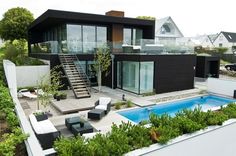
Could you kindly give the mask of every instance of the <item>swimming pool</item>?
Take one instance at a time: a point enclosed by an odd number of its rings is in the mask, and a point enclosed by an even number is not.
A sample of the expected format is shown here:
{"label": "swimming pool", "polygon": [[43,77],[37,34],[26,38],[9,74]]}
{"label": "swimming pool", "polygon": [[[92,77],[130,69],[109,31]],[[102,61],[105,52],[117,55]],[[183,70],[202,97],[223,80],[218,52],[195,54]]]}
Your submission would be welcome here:
{"label": "swimming pool", "polygon": [[208,96],[197,97],[189,99],[178,101],[170,102],[153,106],[143,108],[139,108],[125,111],[117,112],[121,115],[136,123],[140,123],[139,122],[144,120],[148,120],[149,118],[150,113],[153,113],[159,115],[166,113],[172,116],[173,116],[179,111],[185,109],[193,109],[199,106],[201,106],[202,110],[206,110],[211,108],[227,104],[231,102],[236,102],[236,100],[234,99],[227,98],[213,95],[206,95]]}

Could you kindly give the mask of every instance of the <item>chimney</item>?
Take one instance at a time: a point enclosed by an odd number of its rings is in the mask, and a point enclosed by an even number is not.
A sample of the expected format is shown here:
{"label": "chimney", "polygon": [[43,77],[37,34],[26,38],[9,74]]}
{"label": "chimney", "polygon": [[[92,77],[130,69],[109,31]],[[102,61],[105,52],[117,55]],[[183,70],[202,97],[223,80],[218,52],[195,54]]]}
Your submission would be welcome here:
{"label": "chimney", "polygon": [[121,11],[112,10],[105,13],[107,16],[121,17],[124,17],[124,13],[125,12]]}

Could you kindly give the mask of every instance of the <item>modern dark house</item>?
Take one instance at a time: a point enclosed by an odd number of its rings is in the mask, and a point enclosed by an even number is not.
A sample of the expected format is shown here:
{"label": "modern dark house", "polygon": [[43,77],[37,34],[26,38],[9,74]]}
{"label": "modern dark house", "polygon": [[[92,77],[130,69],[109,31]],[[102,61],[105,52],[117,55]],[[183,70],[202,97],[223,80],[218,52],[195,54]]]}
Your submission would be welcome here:
{"label": "modern dark house", "polygon": [[151,92],[161,93],[194,88],[194,82],[195,68],[196,60],[196,56],[192,54],[168,52],[154,42],[155,26],[155,21],[124,17],[124,12],[116,11],[110,11],[103,15],[81,13],[52,10],[48,10],[33,22],[28,29],[29,37],[29,56],[51,61],[51,67],[62,64],[66,79],[73,90],[77,98],[89,96],[89,86],[97,83],[96,74],[93,68],[94,60],[94,56],[96,49],[104,45],[108,45],[111,51],[112,63],[109,73],[103,76],[103,84],[112,88],[118,88],[138,94]]}

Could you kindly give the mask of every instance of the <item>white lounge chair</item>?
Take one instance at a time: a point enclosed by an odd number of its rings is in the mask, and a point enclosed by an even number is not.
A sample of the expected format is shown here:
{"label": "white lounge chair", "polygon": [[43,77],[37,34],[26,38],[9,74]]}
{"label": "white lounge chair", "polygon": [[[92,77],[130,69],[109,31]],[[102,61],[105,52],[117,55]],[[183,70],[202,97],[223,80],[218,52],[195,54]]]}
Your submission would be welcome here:
{"label": "white lounge chair", "polygon": [[22,89],[18,92],[18,96],[21,97],[27,97],[31,99],[36,99],[37,97],[37,95],[30,93],[31,92],[26,89]]}
{"label": "white lounge chair", "polygon": [[105,114],[106,114],[110,111],[111,103],[111,98],[107,97],[100,97],[98,101],[96,101],[95,105],[95,109],[98,109],[105,110]]}

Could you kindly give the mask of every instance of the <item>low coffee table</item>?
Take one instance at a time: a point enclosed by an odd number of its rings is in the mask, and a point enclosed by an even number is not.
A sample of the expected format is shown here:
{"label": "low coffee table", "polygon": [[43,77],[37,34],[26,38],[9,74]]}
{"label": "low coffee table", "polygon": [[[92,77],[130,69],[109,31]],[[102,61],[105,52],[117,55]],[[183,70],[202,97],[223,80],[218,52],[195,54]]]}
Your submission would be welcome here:
{"label": "low coffee table", "polygon": [[88,118],[93,119],[99,120],[100,119],[104,116],[105,116],[105,110],[99,109],[93,109],[89,111],[88,114]]}
{"label": "low coffee table", "polygon": [[71,130],[72,126],[72,125],[76,124],[80,124],[81,126],[82,127],[83,127],[84,121],[79,117],[72,117],[70,118],[66,118],[65,120],[65,124],[68,129]]}
{"label": "low coffee table", "polygon": [[93,131],[93,127],[87,122],[85,122],[82,128],[80,124],[76,124],[72,125],[71,131],[75,136],[79,134],[78,133],[81,135],[85,133],[92,133]]}

